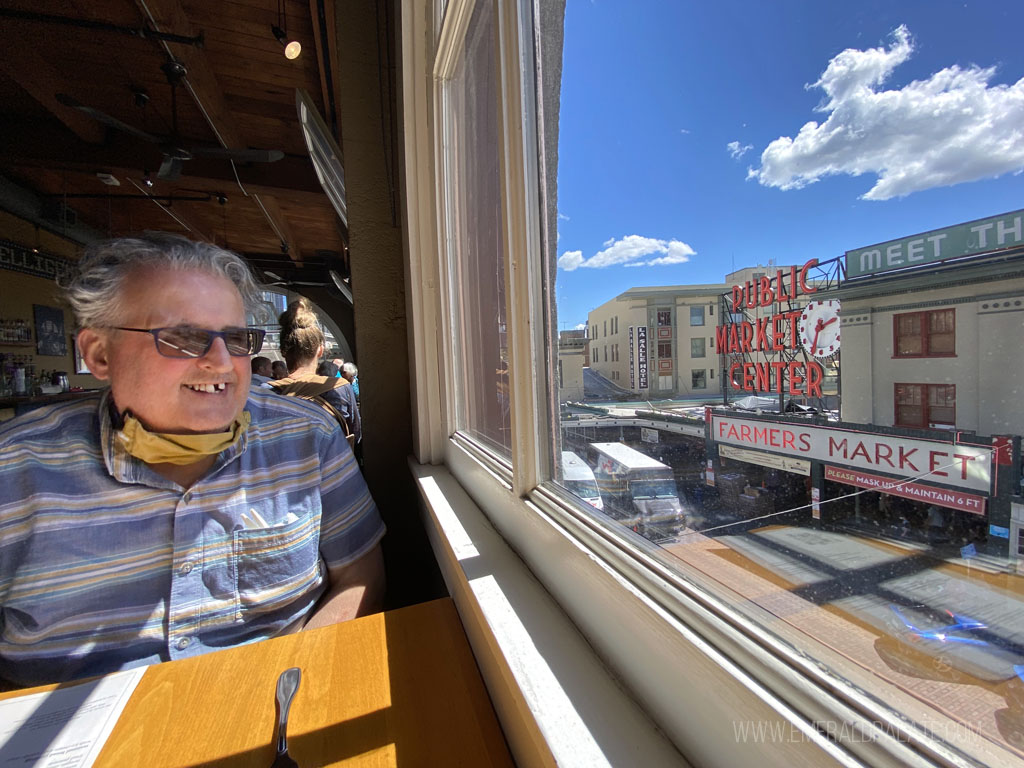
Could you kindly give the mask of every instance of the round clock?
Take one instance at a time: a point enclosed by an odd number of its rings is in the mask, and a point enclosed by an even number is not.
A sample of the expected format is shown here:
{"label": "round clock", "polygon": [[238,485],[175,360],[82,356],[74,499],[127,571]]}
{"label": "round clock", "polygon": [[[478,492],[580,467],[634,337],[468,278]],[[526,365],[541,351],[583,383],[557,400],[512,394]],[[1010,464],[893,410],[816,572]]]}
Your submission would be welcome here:
{"label": "round clock", "polygon": [[812,301],[802,311],[798,324],[799,339],[802,345],[809,354],[818,358],[826,358],[838,353],[840,346],[840,302],[836,300],[826,300],[824,301]]}

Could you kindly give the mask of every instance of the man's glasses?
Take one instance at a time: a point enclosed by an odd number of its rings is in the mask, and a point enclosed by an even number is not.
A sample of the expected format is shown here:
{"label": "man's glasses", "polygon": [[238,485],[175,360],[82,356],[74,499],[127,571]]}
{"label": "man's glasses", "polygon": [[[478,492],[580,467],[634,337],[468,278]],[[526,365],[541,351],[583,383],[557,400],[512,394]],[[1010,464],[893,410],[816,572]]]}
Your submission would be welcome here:
{"label": "man's glasses", "polygon": [[266,331],[258,328],[234,327],[219,331],[188,326],[177,326],[148,329],[123,327],[113,327],[119,330],[152,334],[155,341],[157,351],[164,356],[174,358],[200,358],[208,352],[217,338],[222,338],[230,356],[249,356],[258,353],[262,347]]}

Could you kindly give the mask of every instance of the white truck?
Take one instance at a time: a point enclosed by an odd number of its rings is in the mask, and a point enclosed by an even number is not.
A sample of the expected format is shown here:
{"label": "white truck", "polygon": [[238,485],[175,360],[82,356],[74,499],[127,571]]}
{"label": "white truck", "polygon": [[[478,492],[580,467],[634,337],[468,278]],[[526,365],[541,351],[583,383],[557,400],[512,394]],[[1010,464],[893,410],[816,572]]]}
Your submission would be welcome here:
{"label": "white truck", "polygon": [[605,511],[624,525],[654,541],[661,541],[674,536],[686,525],[686,518],[680,501],[671,467],[624,444],[623,443],[590,443],[590,458],[598,486],[605,504]]}
{"label": "white truck", "polygon": [[597,484],[594,473],[589,465],[579,456],[575,453],[570,451],[561,451],[562,460],[561,464],[562,484],[565,488],[596,508],[602,510],[604,505]]}

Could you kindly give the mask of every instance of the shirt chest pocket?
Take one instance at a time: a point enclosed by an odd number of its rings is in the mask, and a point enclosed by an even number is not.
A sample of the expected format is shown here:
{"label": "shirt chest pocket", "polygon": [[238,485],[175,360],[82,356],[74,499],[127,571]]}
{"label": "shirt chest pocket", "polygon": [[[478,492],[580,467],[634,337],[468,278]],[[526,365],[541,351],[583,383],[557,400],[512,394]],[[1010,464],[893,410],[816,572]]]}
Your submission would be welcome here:
{"label": "shirt chest pocket", "polygon": [[267,528],[235,530],[232,535],[232,558],[236,584],[236,595],[240,610],[249,613],[262,613],[271,612],[289,604],[306,593],[319,587],[322,582],[321,564],[318,547],[319,530],[308,515],[284,524]]}

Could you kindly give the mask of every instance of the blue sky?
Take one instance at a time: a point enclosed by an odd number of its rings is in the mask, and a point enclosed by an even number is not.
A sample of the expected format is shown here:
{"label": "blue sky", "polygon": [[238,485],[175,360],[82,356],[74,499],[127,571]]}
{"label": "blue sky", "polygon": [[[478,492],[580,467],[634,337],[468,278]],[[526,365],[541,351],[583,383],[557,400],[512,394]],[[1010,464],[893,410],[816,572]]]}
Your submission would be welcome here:
{"label": "blue sky", "polygon": [[799,0],[660,0],[568,0],[565,22],[558,167],[558,329],[585,325],[588,312],[632,286],[721,282],[729,271],[774,259],[780,264],[829,259],[861,246],[1024,208],[1024,48],[1024,1],[954,2],[935,0],[842,3]]}

